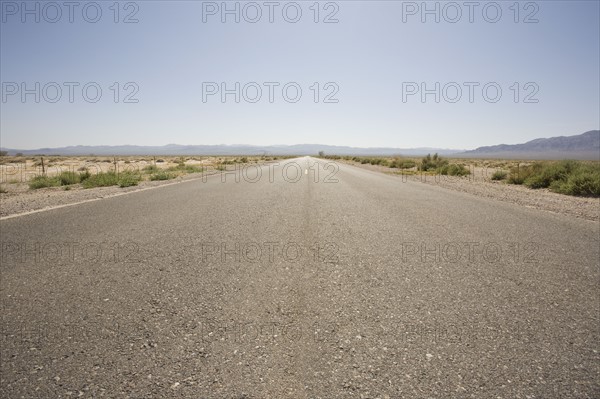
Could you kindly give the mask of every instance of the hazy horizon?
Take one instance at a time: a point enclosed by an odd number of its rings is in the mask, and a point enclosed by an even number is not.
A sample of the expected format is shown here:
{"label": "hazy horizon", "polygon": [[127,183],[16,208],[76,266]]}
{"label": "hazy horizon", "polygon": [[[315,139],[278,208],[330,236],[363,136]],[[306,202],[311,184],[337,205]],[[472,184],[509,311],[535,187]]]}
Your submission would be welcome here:
{"label": "hazy horizon", "polygon": [[[452,151],[466,151],[473,150],[480,147],[484,147],[483,145],[470,148],[455,148],[439,147],[432,145],[427,145],[416,147],[403,147],[381,146],[370,147],[354,146],[343,144],[308,143],[301,143],[283,144],[279,143],[271,144],[232,143],[231,144],[223,143],[210,144],[198,143],[180,143],[171,142],[163,144],[151,145],[140,143],[112,144],[71,144],[62,146],[44,147],[41,146],[28,148],[22,148],[10,147],[2,145],[0,148],[4,149],[19,150],[23,150],[28,151],[47,148],[80,147],[112,147],[143,146],[155,147],[178,146],[228,146],[232,147],[237,146],[260,147],[279,147],[308,146],[330,146],[339,147],[362,148],[369,149],[384,148],[395,149],[393,148],[404,149],[438,149]],[[554,136],[555,137],[567,137],[576,136],[586,132],[600,130],[598,129],[591,129],[580,133],[568,135]],[[491,145],[513,145],[526,143],[524,142],[507,143],[504,142]],[[549,137],[536,137],[539,138],[551,138]]]}

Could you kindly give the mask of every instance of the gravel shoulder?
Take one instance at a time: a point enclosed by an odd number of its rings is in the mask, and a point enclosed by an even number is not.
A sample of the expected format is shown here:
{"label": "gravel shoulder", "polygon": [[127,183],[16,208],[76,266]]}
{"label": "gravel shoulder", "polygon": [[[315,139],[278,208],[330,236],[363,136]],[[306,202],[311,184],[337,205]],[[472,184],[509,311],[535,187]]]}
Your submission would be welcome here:
{"label": "gravel shoulder", "polygon": [[490,177],[495,169],[471,168],[471,175],[463,177],[401,174],[398,170],[377,165],[363,164],[354,162],[342,161],[347,164],[365,169],[376,171],[397,176],[402,182],[412,181],[430,185],[434,185],[448,189],[467,193],[475,196],[522,205],[522,206],[593,221],[600,221],[600,198],[578,197],[554,193],[546,189],[540,189],[534,190],[523,186],[507,184],[500,181],[492,181]]}

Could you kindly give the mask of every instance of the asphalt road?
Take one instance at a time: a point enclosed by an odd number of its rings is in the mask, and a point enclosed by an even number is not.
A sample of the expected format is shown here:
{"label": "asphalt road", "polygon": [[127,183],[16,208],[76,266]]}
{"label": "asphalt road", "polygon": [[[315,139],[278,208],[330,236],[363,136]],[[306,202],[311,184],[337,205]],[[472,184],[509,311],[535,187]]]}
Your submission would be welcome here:
{"label": "asphalt road", "polygon": [[105,397],[160,398],[600,398],[599,224],[472,196],[345,165],[329,166],[313,158],[300,158],[261,168],[262,176],[248,168],[237,183],[233,174],[198,180],[1,221],[1,398]]}

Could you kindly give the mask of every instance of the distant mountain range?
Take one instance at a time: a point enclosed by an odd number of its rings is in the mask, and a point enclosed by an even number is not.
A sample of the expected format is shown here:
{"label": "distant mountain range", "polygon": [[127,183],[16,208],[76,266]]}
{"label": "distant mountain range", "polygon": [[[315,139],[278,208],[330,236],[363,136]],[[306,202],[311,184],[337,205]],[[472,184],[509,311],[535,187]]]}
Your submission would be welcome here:
{"label": "distant mountain range", "polygon": [[188,155],[316,155],[321,151],[330,155],[394,156],[398,155],[409,156],[420,156],[436,152],[441,155],[456,157],[522,159],[600,159],[600,130],[594,130],[578,135],[536,139],[523,144],[487,146],[468,151],[434,148],[414,148],[410,149],[392,148],[367,148],[310,144],[262,146],[242,145],[185,145],[171,144],[163,146],[138,146],[134,145],[114,146],[74,146],[55,148],[44,148],[32,150],[2,149],[12,155],[19,153],[26,155],[93,155],[102,156],[147,155],[177,156]]}
{"label": "distant mountain range", "polygon": [[600,160],[600,130],[595,130],[572,136],[564,136],[548,138],[539,138],[522,144],[508,145],[504,144],[492,146],[479,147],[477,149],[456,154],[453,156],[462,157],[485,158],[520,159],[577,159]]}
{"label": "distant mountain range", "polygon": [[33,150],[1,149],[12,155],[19,153],[26,155],[89,155],[106,156],[129,155],[158,155],[169,156],[192,155],[310,155],[316,155],[322,150],[325,154],[348,155],[358,155],[373,156],[377,155],[392,156],[398,155],[419,156],[437,152],[442,155],[450,155],[462,151],[436,148],[418,148],[410,149],[388,148],[365,148],[311,144],[262,146],[242,145],[184,145],[171,144],[163,146],[137,146],[133,145],[115,146],[74,146],[55,148],[42,148]]}

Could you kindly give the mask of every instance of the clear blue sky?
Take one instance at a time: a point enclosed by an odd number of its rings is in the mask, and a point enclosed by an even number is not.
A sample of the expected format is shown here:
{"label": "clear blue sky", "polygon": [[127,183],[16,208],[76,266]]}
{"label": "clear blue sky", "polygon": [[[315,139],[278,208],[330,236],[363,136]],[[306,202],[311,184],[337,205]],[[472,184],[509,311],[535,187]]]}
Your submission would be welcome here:
{"label": "clear blue sky", "polygon": [[[84,20],[83,1],[73,11],[73,23],[69,22],[69,8],[61,6],[61,16],[44,3],[26,2],[30,10],[38,6],[40,22],[35,21],[36,15],[24,13],[21,2],[2,1],[1,46],[1,79],[3,86],[1,109],[1,146],[24,149],[73,145],[252,144],[256,145],[311,143],[358,146],[471,148],[501,143],[517,143],[540,137],[577,134],[600,127],[600,34],[599,30],[600,10],[599,1],[550,1],[528,2],[499,1],[502,14],[496,24],[496,6],[482,1],[473,11],[473,22],[463,1],[458,2],[462,16],[454,23],[458,11],[439,2],[440,21],[436,24],[435,15],[421,14],[421,2],[354,1],[320,2],[319,23],[315,23],[314,1],[298,2],[302,14],[297,24],[284,20],[283,6],[288,4],[286,18],[295,19],[295,6],[280,1],[269,23],[269,7],[258,1],[263,16],[255,24],[244,20],[256,17],[256,9],[240,1],[240,22],[235,24],[234,15],[209,14],[222,2],[154,1],[120,2],[119,23],[115,23],[114,1],[98,1],[102,14],[96,24]],[[224,104],[217,94],[203,99],[203,82],[225,82],[229,88],[255,81],[262,86],[262,99],[254,103],[228,95]],[[423,103],[419,93],[408,97],[406,82],[425,83],[430,90],[440,81],[440,103],[430,93]],[[82,85],[95,81],[103,91],[98,103],[87,102],[82,95]],[[282,95],[282,85],[295,81],[303,91],[297,103],[286,102]],[[481,87],[493,81],[503,90],[498,102],[485,101]],[[28,94],[22,103],[21,83],[35,91],[35,82],[40,82],[40,103],[35,103],[35,94]],[[448,86],[444,97],[442,88],[451,81],[462,86],[462,98],[453,104],[455,86]],[[123,103],[123,97],[137,86],[136,103]],[[265,82],[278,82],[271,104]],[[336,103],[323,103],[323,98],[337,87]],[[319,103],[314,102],[312,84],[320,82]],[[73,102],[69,102],[69,89],[63,82],[75,82]],[[93,21],[97,9],[87,5],[85,17]],[[469,89],[463,82],[475,82],[473,102],[469,101]],[[61,85],[62,95],[55,104],[56,89],[49,81]],[[323,19],[332,12],[339,23],[323,23]],[[115,82],[119,82],[119,103],[114,103]],[[131,13],[138,23],[121,22]],[[256,90],[248,85],[247,98],[253,98]],[[495,88],[489,88],[487,100],[494,100]],[[537,91],[532,97],[537,103],[524,102],[526,96]],[[513,100],[518,82],[519,102]],[[524,23],[524,19],[537,19],[538,23]],[[428,8],[436,8],[436,2],[427,2]],[[237,2],[226,3],[232,10]],[[324,90],[326,82],[336,83]],[[88,99],[95,97],[91,87]]]}

